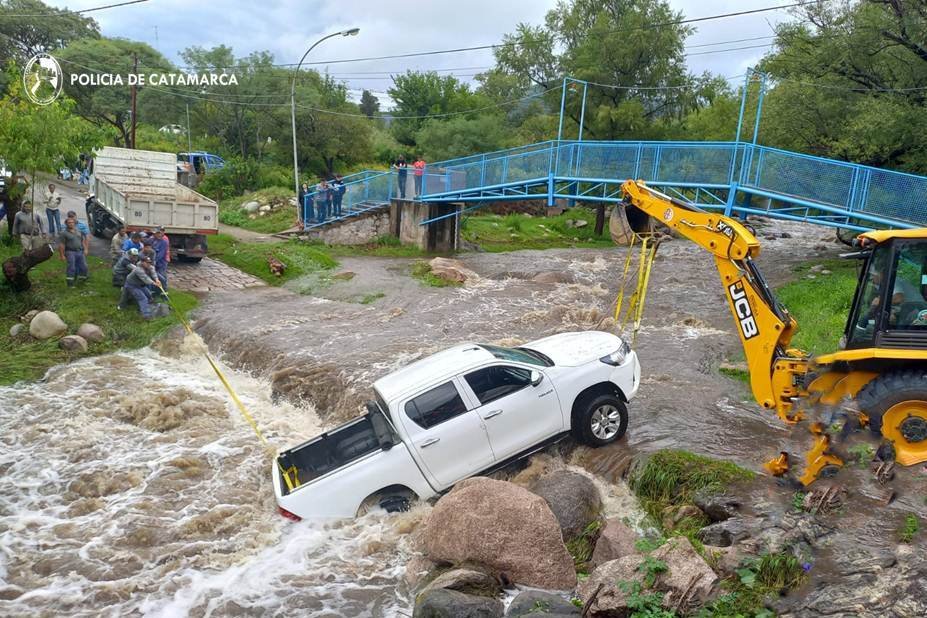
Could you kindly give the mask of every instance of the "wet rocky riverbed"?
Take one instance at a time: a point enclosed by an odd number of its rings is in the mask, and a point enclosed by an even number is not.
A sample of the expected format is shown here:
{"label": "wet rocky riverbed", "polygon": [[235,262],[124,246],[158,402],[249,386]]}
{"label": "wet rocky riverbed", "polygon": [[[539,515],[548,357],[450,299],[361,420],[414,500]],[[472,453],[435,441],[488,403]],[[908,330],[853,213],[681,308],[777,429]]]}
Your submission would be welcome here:
{"label": "wet rocky riverbed", "polygon": [[[372,514],[353,523],[330,527],[288,522],[277,515],[269,480],[270,459],[231,405],[197,350],[198,342],[190,338],[150,350],[104,356],[53,369],[43,382],[0,391],[0,615],[110,615],[195,616],[256,615],[391,616],[409,612],[410,597],[401,580],[409,550],[408,537],[429,506],[395,517]],[[228,367],[234,384],[274,445],[285,449],[356,413],[374,379],[428,353],[467,340],[515,344],[566,330],[616,327],[610,319],[625,260],[623,249],[467,253],[459,259],[479,276],[461,287],[431,288],[410,277],[410,259],[344,258],[338,272],[353,272],[312,297],[273,287],[210,294],[196,316],[195,329]],[[758,472],[763,461],[784,449],[800,452],[811,440],[750,403],[747,387],[716,372],[722,359],[736,357],[739,346],[711,258],[684,240],[665,242],[655,263],[643,323],[636,342],[644,376],[626,439],[606,449],[573,451],[570,461],[598,475],[605,486],[618,479],[632,456],[666,448],[680,448],[733,461]],[[907,512],[926,516],[923,468],[901,469],[894,483],[899,498],[882,507],[883,492],[861,467],[840,475],[852,497],[842,509],[827,516],[807,585],[784,600],[781,610],[799,615],[906,615],[898,599],[918,592],[904,587],[921,574],[923,546],[898,550],[897,529]],[[841,251],[828,230],[778,224],[759,233],[790,236],[765,240],[758,263],[774,286],[789,279],[794,264]],[[760,479],[745,498],[747,512],[781,520],[789,510],[794,488],[771,479]],[[626,492],[617,489],[616,509],[626,508]]]}

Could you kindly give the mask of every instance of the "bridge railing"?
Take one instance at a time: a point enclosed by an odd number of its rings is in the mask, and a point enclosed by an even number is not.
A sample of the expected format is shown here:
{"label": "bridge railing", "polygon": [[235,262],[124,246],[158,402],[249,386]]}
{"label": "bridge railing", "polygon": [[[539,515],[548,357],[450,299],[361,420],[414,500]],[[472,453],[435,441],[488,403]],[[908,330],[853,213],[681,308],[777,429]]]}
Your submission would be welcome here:
{"label": "bridge railing", "polygon": [[[416,196],[414,170],[408,170],[406,178],[406,199],[472,201],[519,197],[505,194],[507,188],[522,187],[527,194],[529,186],[540,197],[553,197],[555,182],[561,185],[555,196],[564,197],[563,183],[569,196],[583,200],[583,183],[617,184],[629,178],[640,178],[658,185],[726,190],[730,198],[725,206],[731,211],[762,212],[743,195],[766,197],[764,214],[807,221],[810,215],[833,224],[899,227],[927,225],[927,178],[902,172],[892,171],[751,144],[730,142],[654,142],[548,141],[500,151],[468,156],[427,165],[422,180],[421,196]],[[396,171],[367,171],[347,178],[343,210],[346,217],[384,204],[399,194]],[[803,216],[785,214],[803,208]],[[612,193],[606,199],[614,201],[619,198]]]}

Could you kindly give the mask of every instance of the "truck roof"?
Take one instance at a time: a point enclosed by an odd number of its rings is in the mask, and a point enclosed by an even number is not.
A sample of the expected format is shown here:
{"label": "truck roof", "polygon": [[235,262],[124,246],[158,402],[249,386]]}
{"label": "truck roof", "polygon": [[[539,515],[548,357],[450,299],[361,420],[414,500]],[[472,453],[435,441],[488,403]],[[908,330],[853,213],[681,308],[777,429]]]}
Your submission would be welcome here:
{"label": "truck roof", "polygon": [[374,382],[375,389],[388,403],[425,385],[445,380],[495,358],[490,352],[474,343],[464,343],[420,359]]}

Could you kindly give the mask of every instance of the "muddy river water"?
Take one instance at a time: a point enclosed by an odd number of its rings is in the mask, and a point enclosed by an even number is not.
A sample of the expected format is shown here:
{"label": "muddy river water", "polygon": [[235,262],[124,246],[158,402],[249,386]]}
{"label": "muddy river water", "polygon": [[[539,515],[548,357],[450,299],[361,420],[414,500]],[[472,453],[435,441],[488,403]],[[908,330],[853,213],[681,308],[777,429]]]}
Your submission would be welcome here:
{"label": "muddy river water", "polygon": [[[241,419],[200,354],[203,341],[191,337],[152,349],[103,356],[52,369],[43,381],[0,390],[0,616],[285,616],[410,616],[410,595],[401,578],[410,549],[409,533],[428,510],[427,504],[399,517],[373,513],[353,522],[331,526],[290,522],[277,515],[269,479],[270,457]],[[288,447],[353,414],[371,380],[422,355],[464,340],[516,343],[567,330],[606,327],[624,263],[621,250],[562,250],[505,254],[466,254],[462,259],[480,278],[460,288],[427,289],[408,276],[408,260],[345,258],[341,269],[356,274],[310,297],[277,288],[211,295],[198,313],[196,329],[226,364],[232,383],[274,446]],[[604,450],[577,450],[570,461],[600,476],[613,514],[632,508],[612,482],[631,454],[663,448],[682,448],[731,460],[753,469],[784,447],[800,449],[804,441],[751,403],[745,385],[717,375],[718,362],[735,353],[738,345],[712,262],[684,240],[662,246],[653,274],[644,323],[635,343],[645,372],[640,394],[632,404],[628,438]],[[760,264],[774,283],[786,280],[794,263],[838,252],[828,232],[781,225],[793,238],[766,240]],[[840,543],[888,544],[890,520],[907,511],[923,512],[923,492],[907,491],[925,481],[910,472],[888,517],[872,517],[877,492],[849,522]],[[779,500],[789,492],[771,482],[754,497],[758,503]],[[823,561],[819,577],[838,576],[840,567]],[[356,302],[371,293],[380,297],[372,305]]]}

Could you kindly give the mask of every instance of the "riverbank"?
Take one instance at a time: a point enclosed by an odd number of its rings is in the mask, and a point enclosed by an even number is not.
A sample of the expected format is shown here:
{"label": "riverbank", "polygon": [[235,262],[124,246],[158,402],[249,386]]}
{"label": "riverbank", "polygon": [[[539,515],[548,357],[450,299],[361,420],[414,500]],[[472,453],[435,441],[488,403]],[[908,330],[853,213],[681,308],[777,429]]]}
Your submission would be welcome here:
{"label": "riverbank", "polygon": [[[29,272],[32,290],[16,294],[0,281],[0,385],[38,379],[51,367],[85,357],[98,355],[120,350],[131,350],[144,347],[178,322],[174,314],[148,321],[144,320],[135,307],[125,311],[116,310],[120,290],[112,286],[110,262],[91,256],[87,257],[90,278],[83,286],[67,287],[64,275],[65,265],[56,254]],[[54,311],[68,326],[66,334],[74,334],[82,323],[97,324],[104,333],[103,341],[91,343],[86,351],[61,349],[58,337],[38,341],[28,335],[28,324],[16,338],[10,335],[11,329],[31,311]],[[174,290],[170,296],[176,310],[185,316],[199,303],[193,294]],[[22,252],[19,244],[8,245],[5,234],[0,240],[0,262]]]}

